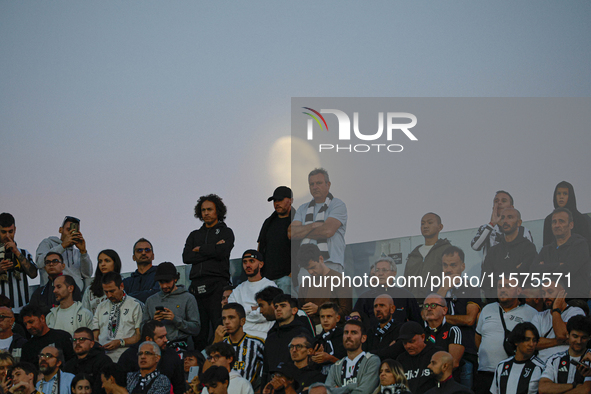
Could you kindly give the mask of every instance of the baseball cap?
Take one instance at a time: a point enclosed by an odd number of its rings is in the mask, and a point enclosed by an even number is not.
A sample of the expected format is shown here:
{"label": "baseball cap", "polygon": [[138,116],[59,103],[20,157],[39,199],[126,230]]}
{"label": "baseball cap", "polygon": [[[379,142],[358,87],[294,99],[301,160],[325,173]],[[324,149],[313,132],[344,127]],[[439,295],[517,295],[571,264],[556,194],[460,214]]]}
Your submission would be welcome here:
{"label": "baseball cap", "polygon": [[408,340],[412,339],[416,335],[420,335],[425,333],[424,328],[418,323],[414,321],[410,321],[405,323],[404,323],[400,329],[399,333],[398,340]]}
{"label": "baseball cap", "polygon": [[243,253],[242,258],[243,259],[247,257],[251,257],[256,259],[260,261],[264,261],[263,259],[263,255],[259,251],[252,249],[248,249],[250,250],[247,250]]}
{"label": "baseball cap", "polygon": [[293,379],[294,381],[293,385],[295,390],[297,391],[301,383],[297,380],[298,370],[293,364],[285,362],[281,362],[274,368],[270,368],[270,372],[271,374],[275,373],[279,373],[289,379]]}
{"label": "baseball cap", "polygon": [[154,280],[157,281],[168,281],[179,278],[179,275],[173,263],[169,262],[162,262],[157,266],[155,275]]}
{"label": "baseball cap", "polygon": [[281,186],[276,188],[272,196],[268,198],[268,201],[272,201],[282,200],[285,198],[292,198],[293,196],[292,191],[289,187],[283,186]]}

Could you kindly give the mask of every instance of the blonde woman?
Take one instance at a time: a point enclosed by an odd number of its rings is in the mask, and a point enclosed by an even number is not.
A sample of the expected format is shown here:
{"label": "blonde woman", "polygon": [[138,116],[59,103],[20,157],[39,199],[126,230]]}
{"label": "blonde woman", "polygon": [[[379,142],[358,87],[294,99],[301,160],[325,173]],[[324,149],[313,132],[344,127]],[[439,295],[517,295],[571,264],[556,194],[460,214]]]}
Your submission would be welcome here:
{"label": "blonde woman", "polygon": [[402,365],[397,361],[390,359],[385,359],[380,366],[379,374],[380,384],[376,389],[373,394],[411,394],[405,374]]}

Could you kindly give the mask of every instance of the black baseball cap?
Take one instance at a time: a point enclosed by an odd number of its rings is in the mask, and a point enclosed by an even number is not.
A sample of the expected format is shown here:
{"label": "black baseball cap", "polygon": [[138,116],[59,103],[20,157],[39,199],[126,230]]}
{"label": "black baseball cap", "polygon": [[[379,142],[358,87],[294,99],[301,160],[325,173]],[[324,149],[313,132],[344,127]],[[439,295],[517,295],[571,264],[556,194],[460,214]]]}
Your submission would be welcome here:
{"label": "black baseball cap", "polygon": [[173,263],[169,262],[162,262],[157,266],[155,275],[154,280],[157,281],[170,281],[174,279],[178,279],[179,275]]}
{"label": "black baseball cap", "polygon": [[293,385],[295,390],[297,391],[301,383],[297,379],[298,373],[299,375],[299,370],[291,363],[284,362],[280,362],[275,368],[270,368],[270,372],[271,374],[275,373],[279,373],[289,379],[293,379],[294,381]]}
{"label": "black baseball cap", "polygon": [[400,329],[399,333],[398,340],[410,340],[416,335],[421,335],[425,333],[424,327],[418,323],[414,321],[411,321],[404,323]]}
{"label": "black baseball cap", "polygon": [[260,261],[264,261],[263,258],[263,254],[258,251],[253,249],[249,249],[243,253],[242,258],[243,259],[247,257],[251,257],[256,259]]}
{"label": "black baseball cap", "polygon": [[292,198],[293,196],[292,191],[289,187],[285,186],[281,186],[276,188],[272,196],[268,198],[268,201],[279,201],[284,199],[285,198]]}

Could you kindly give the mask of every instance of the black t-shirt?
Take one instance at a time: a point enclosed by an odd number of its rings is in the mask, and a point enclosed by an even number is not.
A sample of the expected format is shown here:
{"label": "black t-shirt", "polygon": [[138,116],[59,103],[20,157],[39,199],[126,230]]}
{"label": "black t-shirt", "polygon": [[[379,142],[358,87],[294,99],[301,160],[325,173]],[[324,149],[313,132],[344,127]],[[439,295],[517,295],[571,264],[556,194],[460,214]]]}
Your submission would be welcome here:
{"label": "black t-shirt", "polygon": [[287,236],[288,228],[291,222],[290,216],[283,218],[276,217],[271,220],[265,234],[261,233],[259,237],[259,243],[263,240],[266,246],[263,252],[264,256],[264,260],[263,275],[270,280],[278,279],[282,277],[287,276],[291,273],[291,243]]}
{"label": "black t-shirt", "polygon": [[76,356],[73,350],[71,335],[66,331],[55,329],[50,329],[48,333],[41,337],[37,337],[33,336],[22,348],[22,352],[21,361],[29,362],[36,366],[38,365],[38,355],[46,346],[54,346],[57,348],[62,350],[64,355],[65,362]]}
{"label": "black t-shirt", "polygon": [[[467,304],[476,304],[481,310],[482,304],[480,297],[480,289],[469,286],[463,286],[458,288],[452,287],[448,293],[449,297],[445,297],[448,304],[448,315],[467,315]],[[461,331],[466,353],[477,355],[477,350],[474,338],[475,338],[475,324],[472,326],[456,325]]]}
{"label": "black t-shirt", "polygon": [[432,355],[442,349],[428,342],[423,350],[417,355],[413,356],[409,355],[406,351],[398,356],[397,359],[401,364],[406,372],[405,373],[411,393],[424,393],[428,390],[436,386],[436,381],[431,371],[428,367],[431,360]]}

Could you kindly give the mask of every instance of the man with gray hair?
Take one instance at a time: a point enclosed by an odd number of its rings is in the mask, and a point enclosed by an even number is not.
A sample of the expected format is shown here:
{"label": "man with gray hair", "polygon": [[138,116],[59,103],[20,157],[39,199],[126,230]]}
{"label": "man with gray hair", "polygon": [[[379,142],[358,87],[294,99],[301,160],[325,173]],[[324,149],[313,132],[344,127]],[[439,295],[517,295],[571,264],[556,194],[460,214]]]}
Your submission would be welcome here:
{"label": "man with gray hair", "polygon": [[136,372],[129,372],[127,376],[127,389],[129,393],[138,392],[143,392],[146,394],[169,394],[171,391],[171,384],[168,378],[156,369],[161,357],[160,347],[155,342],[149,341],[145,341],[140,345],[138,353],[138,362],[140,370]]}
{"label": "man with gray hair", "polygon": [[[387,294],[391,296],[394,302],[396,309],[393,314],[395,321],[403,323],[407,321],[411,321],[422,322],[420,308],[413,294],[406,289],[393,286],[397,272],[397,268],[393,259],[387,256],[383,255],[371,267],[379,281],[379,286],[371,289],[362,294],[357,301],[353,309],[356,313],[357,311],[365,322],[369,319],[371,326],[376,326],[378,321],[374,314],[374,302],[375,298],[382,294]],[[392,279],[388,280],[389,276]]]}
{"label": "man with gray hair", "polygon": [[345,235],[347,220],[347,211],[345,203],[332,195],[329,190],[331,185],[327,171],[322,168],[317,168],[310,172],[308,177],[309,189],[313,199],[309,202],[301,205],[297,210],[293,221],[288,229],[288,236],[292,241],[301,239],[301,245],[308,244],[316,244],[321,251],[325,264],[331,269],[340,273],[344,272]]}
{"label": "man with gray hair", "polygon": [[[43,379],[37,382],[37,390],[45,394],[51,394],[58,391],[61,394],[71,394],[71,383],[75,376],[70,373],[60,371],[60,367],[64,364],[64,356],[62,351],[53,346],[47,346],[38,354],[39,366],[39,370],[43,375]],[[59,385],[55,391],[54,385]]]}

